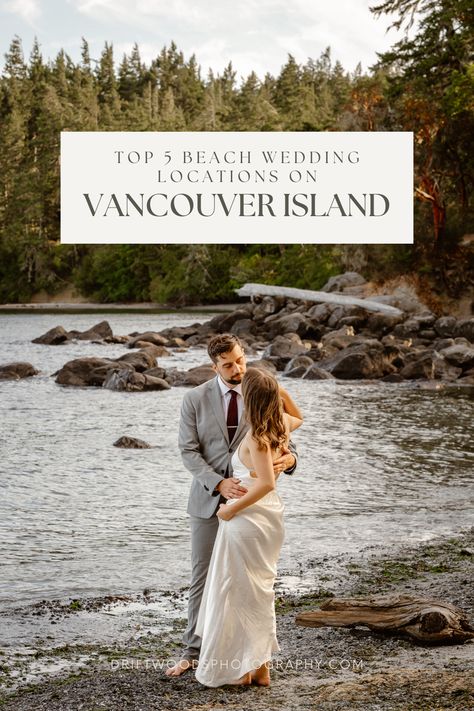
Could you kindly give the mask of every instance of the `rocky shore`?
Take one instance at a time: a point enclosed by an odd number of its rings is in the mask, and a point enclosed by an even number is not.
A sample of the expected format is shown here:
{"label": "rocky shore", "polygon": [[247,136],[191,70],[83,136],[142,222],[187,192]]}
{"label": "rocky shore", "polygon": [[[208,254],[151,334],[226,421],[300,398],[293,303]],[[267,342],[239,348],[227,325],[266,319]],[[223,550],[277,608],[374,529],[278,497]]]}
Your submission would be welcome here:
{"label": "rocky shore", "polygon": [[[35,339],[34,343],[58,346],[72,340],[120,344],[134,351],[114,359],[85,356],[68,362],[54,375],[58,384],[68,386],[100,386],[111,389],[131,391],[164,390],[174,386],[195,386],[214,376],[204,349],[211,336],[228,331],[240,337],[249,356],[260,354],[255,364],[281,372],[284,377],[308,379],[367,380],[395,383],[410,381],[435,381],[465,386],[474,386],[474,317],[462,319],[435,313],[412,292],[403,290],[377,294],[359,273],[350,272],[330,279],[320,293],[336,297],[336,303],[263,295],[254,290],[251,300],[243,303],[229,313],[221,313],[203,323],[124,335],[114,335],[107,321],[102,321],[84,332],[69,331],[59,325]],[[160,366],[159,359],[188,348],[202,348],[204,364],[186,371]],[[38,371],[29,363],[8,363],[0,366],[0,379],[18,379],[35,375]]]}
{"label": "rocky shore", "polygon": [[[432,597],[453,603],[461,608],[472,622],[474,611],[474,591],[472,585],[472,570],[474,550],[474,529],[465,529],[457,536],[438,538],[422,545],[385,549],[372,545],[358,558],[340,556],[331,562],[326,558],[311,561],[320,584],[310,595],[277,595],[277,622],[280,651],[274,658],[271,687],[267,689],[228,687],[209,689],[200,686],[189,672],[178,679],[168,679],[164,673],[167,663],[178,656],[184,619],[176,618],[167,633],[145,635],[137,639],[132,633],[127,641],[93,645],[70,644],[49,651],[38,645],[36,661],[54,656],[59,670],[62,662],[84,656],[90,660],[73,674],[60,671],[52,678],[23,686],[13,659],[5,652],[2,658],[1,673],[3,692],[0,703],[3,711],[96,711],[101,708],[110,711],[175,711],[193,709],[223,709],[271,711],[276,708],[330,711],[440,711],[447,709],[472,710],[474,694],[473,676],[474,642],[445,646],[417,646],[407,639],[379,634],[360,626],[353,628],[304,628],[294,625],[297,613],[317,608],[328,597],[381,595],[394,592]],[[113,597],[96,601],[77,601],[70,605],[44,604],[37,609],[44,617],[46,632],[48,620],[57,624],[65,616],[114,604]],[[154,595],[146,590],[149,600]]]}

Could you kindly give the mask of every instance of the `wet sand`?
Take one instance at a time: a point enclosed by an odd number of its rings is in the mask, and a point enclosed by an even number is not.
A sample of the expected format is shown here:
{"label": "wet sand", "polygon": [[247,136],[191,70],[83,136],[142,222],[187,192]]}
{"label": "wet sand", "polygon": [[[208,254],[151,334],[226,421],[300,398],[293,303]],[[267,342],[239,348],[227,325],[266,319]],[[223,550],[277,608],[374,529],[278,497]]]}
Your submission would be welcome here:
{"label": "wet sand", "polygon": [[[152,627],[143,635],[131,625],[126,634],[111,642],[69,644],[47,650],[47,633],[44,645],[37,645],[33,663],[26,665],[24,656],[16,663],[5,648],[0,661],[0,678],[3,690],[0,705],[3,711],[99,711],[123,711],[223,709],[291,710],[295,709],[387,711],[468,710],[474,708],[474,640],[461,644],[432,647],[415,645],[409,640],[374,633],[365,628],[306,628],[295,626],[294,619],[298,612],[313,609],[330,596],[362,596],[396,592],[433,597],[459,605],[473,625],[474,619],[473,557],[474,553],[474,529],[464,529],[461,535],[434,539],[423,545],[380,550],[375,546],[359,557],[340,556],[334,560],[314,560],[310,564],[318,567],[322,587],[306,595],[277,594],[277,628],[281,652],[273,659],[272,684],[268,689],[257,687],[208,689],[199,685],[190,671],[177,679],[166,678],[164,671],[168,663],[179,657],[181,635],[185,621],[182,615],[170,619],[166,631],[155,634]],[[76,614],[89,615],[92,626],[97,610],[113,612],[114,606],[128,604],[130,600],[109,598],[78,600],[67,605],[44,602],[36,607],[36,612],[46,625],[57,625]],[[169,609],[183,609],[185,591],[169,591]],[[25,683],[35,663],[38,671],[35,683]],[[142,600],[153,600],[153,595],[146,590]],[[41,675],[42,666],[49,671]],[[158,614],[150,609],[151,617]]]}

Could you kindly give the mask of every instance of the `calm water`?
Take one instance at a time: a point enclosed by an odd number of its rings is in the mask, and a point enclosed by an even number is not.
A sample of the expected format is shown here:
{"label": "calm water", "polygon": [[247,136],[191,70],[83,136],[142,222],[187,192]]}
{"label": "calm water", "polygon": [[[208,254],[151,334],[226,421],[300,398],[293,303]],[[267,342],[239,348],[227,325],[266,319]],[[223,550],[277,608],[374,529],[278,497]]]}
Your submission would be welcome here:
{"label": "calm water", "polygon": [[[62,388],[50,375],[72,358],[89,355],[117,357],[127,351],[123,346],[79,342],[55,347],[31,344],[31,340],[56,325],[83,331],[104,318],[100,315],[0,315],[0,363],[16,360],[29,361],[43,372],[37,377],[16,382],[0,382],[1,437],[0,478],[0,600],[5,607],[47,598],[139,591],[146,587],[165,589],[187,586],[189,574],[189,532],[185,509],[191,475],[183,468],[177,447],[178,415],[184,389],[146,393],[120,393],[94,388]],[[305,424],[294,436],[300,455],[298,472],[292,477],[281,476],[278,486],[286,505],[286,537],[279,570],[295,571],[310,557],[357,551],[371,544],[426,540],[435,534],[456,532],[473,522],[473,400],[459,390],[429,391],[404,386],[286,380],[286,384],[305,412]],[[210,314],[110,314],[106,316],[117,335],[206,320]],[[185,368],[207,361],[204,350],[194,349],[159,362]],[[140,437],[156,447],[149,450],[120,450],[111,445],[121,434]]]}

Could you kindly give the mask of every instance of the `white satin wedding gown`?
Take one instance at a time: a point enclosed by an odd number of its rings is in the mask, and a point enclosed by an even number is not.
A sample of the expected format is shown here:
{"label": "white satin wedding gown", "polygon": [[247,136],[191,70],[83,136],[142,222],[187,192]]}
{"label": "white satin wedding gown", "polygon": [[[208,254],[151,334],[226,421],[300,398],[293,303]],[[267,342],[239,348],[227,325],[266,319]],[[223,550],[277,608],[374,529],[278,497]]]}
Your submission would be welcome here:
{"label": "white satin wedding gown", "polygon": [[[284,536],[283,515],[284,506],[277,492],[273,490],[256,502],[239,512],[229,521],[220,520],[197,622],[196,632],[202,639],[199,663],[196,673],[196,679],[205,686],[215,687],[234,682],[244,675],[271,660],[272,653],[279,650],[276,634],[276,625],[274,599],[274,582],[277,570],[276,566]],[[241,461],[238,450],[233,455],[232,463],[234,476],[241,479],[242,485],[249,489],[255,484],[256,480]]]}

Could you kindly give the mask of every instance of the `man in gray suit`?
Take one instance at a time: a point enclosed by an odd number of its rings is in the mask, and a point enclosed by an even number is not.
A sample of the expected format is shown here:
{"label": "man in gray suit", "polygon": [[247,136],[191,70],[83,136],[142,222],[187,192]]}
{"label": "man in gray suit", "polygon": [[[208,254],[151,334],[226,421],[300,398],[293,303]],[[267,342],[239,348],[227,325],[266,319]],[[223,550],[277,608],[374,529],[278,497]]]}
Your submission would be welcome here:
{"label": "man in gray suit", "polygon": [[[183,637],[185,649],[181,660],[165,672],[169,676],[178,676],[191,667],[195,667],[199,658],[201,639],[195,632],[198,614],[218,526],[217,510],[220,504],[231,498],[239,498],[246,493],[246,489],[240,486],[240,480],[233,476],[231,459],[248,429],[243,413],[243,399],[241,393],[241,382],[246,369],[246,359],[240,339],[231,334],[223,334],[214,337],[209,343],[208,351],[216,377],[186,393],[182,403],[179,431],[179,447],[184,465],[193,475],[187,510],[190,516],[192,553],[192,572],[188,608],[188,625]],[[291,449],[274,462],[275,473],[293,473],[296,466],[295,448],[290,444]]]}

